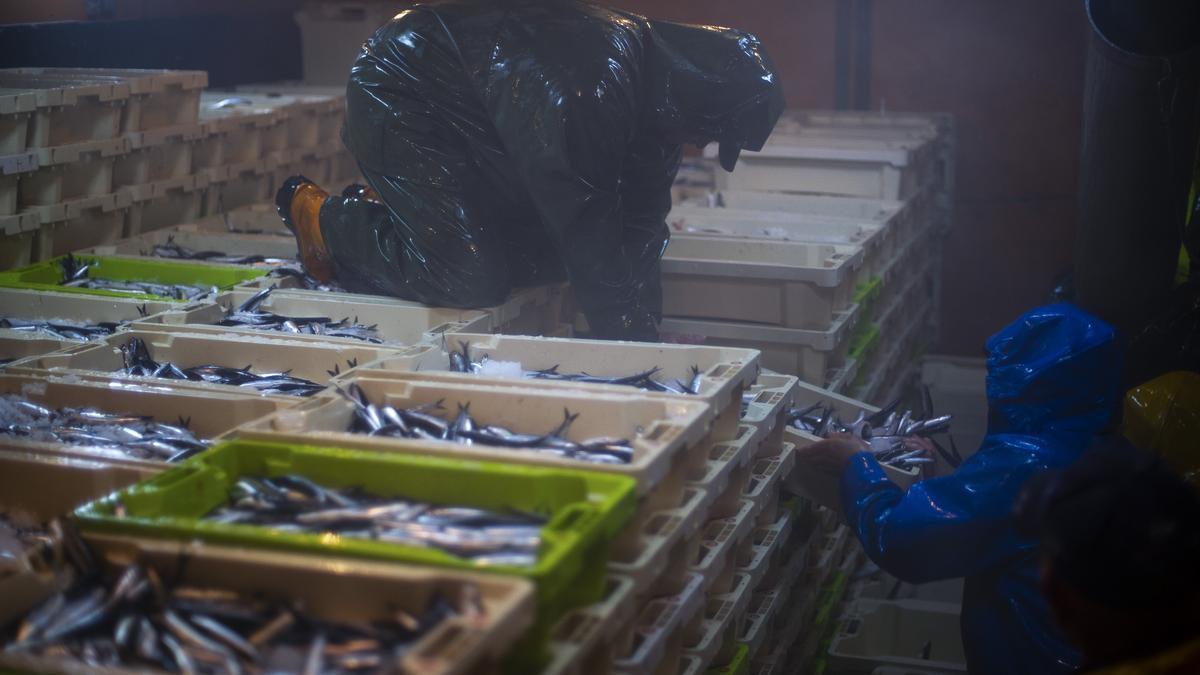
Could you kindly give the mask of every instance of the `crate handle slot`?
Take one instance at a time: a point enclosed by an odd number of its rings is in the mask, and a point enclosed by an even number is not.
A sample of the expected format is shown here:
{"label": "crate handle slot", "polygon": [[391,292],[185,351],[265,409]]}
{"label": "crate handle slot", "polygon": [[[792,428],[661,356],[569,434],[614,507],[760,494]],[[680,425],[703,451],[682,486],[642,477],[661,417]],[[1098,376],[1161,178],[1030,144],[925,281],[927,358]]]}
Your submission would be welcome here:
{"label": "crate handle slot", "polygon": [[594,520],[595,512],[589,504],[575,503],[567,506],[544,527],[548,530],[565,532],[579,525],[587,524],[589,520]]}
{"label": "crate handle slot", "polygon": [[646,440],[663,443],[668,443],[679,434],[679,429],[678,425],[656,422],[651,428],[643,437]]}
{"label": "crate handle slot", "polygon": [[464,653],[469,649],[471,643],[477,638],[477,634],[469,630],[460,623],[453,621],[443,621],[434,631],[433,635],[427,637],[418,648],[414,656],[418,659],[432,663],[441,663],[450,661],[457,655]]}
{"label": "crate handle slot", "polygon": [[730,364],[717,364],[711,368],[705,375],[705,377],[716,379],[729,379],[736,371]]}

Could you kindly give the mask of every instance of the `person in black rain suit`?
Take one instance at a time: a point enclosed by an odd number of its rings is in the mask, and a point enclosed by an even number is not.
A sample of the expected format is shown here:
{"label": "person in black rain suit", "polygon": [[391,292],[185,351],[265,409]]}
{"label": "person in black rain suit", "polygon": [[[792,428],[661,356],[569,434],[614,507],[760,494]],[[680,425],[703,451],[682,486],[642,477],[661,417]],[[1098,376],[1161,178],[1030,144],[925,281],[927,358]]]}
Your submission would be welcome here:
{"label": "person in black rain suit", "polygon": [[354,291],[390,295],[439,306],[484,307],[501,303],[514,288],[568,279],[596,338],[656,340],[662,302],[659,261],[667,244],[670,191],[684,144],[720,143],[721,165],[732,171],[741,148],[761,149],[784,106],[773,64],[756,37],[735,30],[658,21],[573,0],[450,0],[417,5],[398,14],[366,42],[350,73],[343,140],[356,159],[369,186],[332,197],[299,175],[288,180],[276,196],[281,215],[296,234],[309,273]]}

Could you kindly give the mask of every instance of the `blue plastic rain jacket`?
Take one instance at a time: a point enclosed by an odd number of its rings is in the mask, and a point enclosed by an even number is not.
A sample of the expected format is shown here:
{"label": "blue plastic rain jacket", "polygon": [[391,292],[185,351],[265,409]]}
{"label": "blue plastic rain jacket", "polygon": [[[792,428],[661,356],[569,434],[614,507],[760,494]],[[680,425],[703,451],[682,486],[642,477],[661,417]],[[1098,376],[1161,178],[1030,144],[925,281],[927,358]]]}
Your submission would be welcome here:
{"label": "blue plastic rain jacket", "polygon": [[1031,310],[988,340],[987,390],[990,412],[988,433],[978,451],[950,475],[918,482],[905,491],[890,481],[868,452],[855,455],[841,478],[843,509],[870,558],[888,573],[913,584],[965,576],[961,629],[969,670],[973,673],[1068,673],[1080,665],[1080,656],[1060,633],[1039,590],[1036,541],[1018,535],[1011,513],[1018,491],[1033,473],[1071,464],[1112,421],[1119,395],[1120,359],[1113,328],[1070,304],[1055,304]]}

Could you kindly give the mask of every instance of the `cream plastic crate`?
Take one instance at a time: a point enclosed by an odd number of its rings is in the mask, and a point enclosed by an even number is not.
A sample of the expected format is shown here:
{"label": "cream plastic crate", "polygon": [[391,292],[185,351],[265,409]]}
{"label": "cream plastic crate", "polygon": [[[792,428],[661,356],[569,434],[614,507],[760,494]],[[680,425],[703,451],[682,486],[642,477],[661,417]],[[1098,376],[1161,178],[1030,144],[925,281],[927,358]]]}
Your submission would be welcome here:
{"label": "cream plastic crate", "polygon": [[768,636],[762,649],[768,650],[764,661],[774,660],[785,667],[801,662],[798,654],[804,651],[803,645],[808,639],[818,637],[811,632],[813,619],[820,597],[820,591],[797,582],[793,586],[783,606],[777,616],[774,634]]}
{"label": "cream plastic crate", "polygon": [[41,209],[41,224],[36,232],[33,250],[33,258],[38,261],[45,260],[69,253],[77,248],[99,245],[119,240],[127,232],[127,222],[133,207],[124,193],[117,193],[101,196],[78,199],[67,203]]}
{"label": "cream plastic crate", "polygon": [[671,238],[662,260],[663,310],[666,316],[761,323],[798,329],[827,330],[836,323],[837,314],[851,305],[856,287],[867,275],[863,269],[864,253],[861,247],[711,236],[676,235]]}
{"label": "cream plastic crate", "polygon": [[906,351],[914,340],[929,332],[932,309],[929,299],[928,275],[922,271],[905,282],[904,288],[891,298],[889,304],[876,318],[874,324],[878,330],[880,342],[864,362],[848,388],[855,397],[864,400],[875,400],[897,366],[905,365]]}
{"label": "cream plastic crate", "polygon": [[[25,441],[6,435],[0,437],[0,510],[16,510],[30,515],[43,523],[57,517],[68,516],[76,507],[137,482],[150,478],[158,472],[157,468],[113,464],[85,458],[40,454]],[[10,378],[0,375],[0,386],[6,391],[11,383]],[[0,589],[7,585],[0,581]]]}
{"label": "cream plastic crate", "polygon": [[857,110],[828,110],[788,109],[783,112],[777,124],[777,128],[786,132],[792,129],[824,129],[854,133],[875,131],[908,133],[922,135],[939,135],[949,131],[952,120],[950,115],[943,113],[934,113]]}
{"label": "cream plastic crate", "polygon": [[893,248],[910,240],[931,218],[929,211],[933,201],[931,191],[925,190],[905,200],[885,200],[832,195],[798,194],[744,190],[723,190],[684,195],[681,205],[756,211],[770,211],[791,214],[834,216],[866,221],[893,235]]}
{"label": "cream plastic crate", "polygon": [[[189,427],[198,437],[212,439],[222,437],[238,425],[290,405],[291,401],[242,393],[234,394],[201,391],[165,386],[156,381],[132,383],[97,377],[85,378],[64,374],[24,373],[15,371],[0,374],[0,394],[22,396],[48,407],[93,407],[109,413],[143,415],[168,424],[179,424],[181,420],[189,420]],[[133,459],[111,449],[38,441],[12,436],[2,436],[0,440],[5,448],[16,449],[43,457],[87,461],[104,466],[122,467],[138,471],[158,471],[168,466],[165,462]]]}
{"label": "cream plastic crate", "polygon": [[913,377],[917,374],[916,364],[929,340],[931,315],[931,309],[926,304],[906,318],[906,324],[889,338],[889,343],[875,355],[869,371],[860,373],[850,391],[857,398],[879,401],[886,403],[899,397],[897,377],[902,373],[907,373]]}
{"label": "cream plastic crate", "polygon": [[542,286],[528,287],[515,289],[506,302],[494,307],[483,309],[493,315],[493,332],[509,335],[547,335],[559,326],[564,320],[566,313],[564,306],[567,296],[565,283],[553,283]]}
{"label": "cream plastic crate", "polygon": [[481,384],[448,379],[428,379],[419,373],[390,373],[385,378],[359,373],[341,383],[343,387],[355,383],[375,404],[411,407],[441,401],[447,415],[451,417],[459,404],[470,405],[473,417],[481,424],[500,424],[520,433],[546,433],[563,422],[564,408],[579,415],[568,431],[568,437],[576,441],[601,436],[630,438],[634,449],[634,461],[624,465],[595,464],[551,456],[529,450],[372,436],[347,432],[353,418],[354,406],[342,396],[332,393],[311,400],[283,414],[256,421],[239,429],[240,436],[285,442],[304,442],[409,454],[435,454],[480,461],[493,461],[595,470],[626,475],[638,481],[637,495],[650,497],[652,510],[679,506],[683,488],[683,469],[697,454],[704,453],[712,409],[702,401],[631,394]]}
{"label": "cream plastic crate", "polygon": [[796,129],[811,136],[816,135],[881,139],[929,139],[934,143],[938,158],[938,189],[948,197],[953,191],[955,131],[953,117],[945,113],[925,113],[878,111],[833,111],[794,110],[785,112],[775,127],[785,135]]}
{"label": "cream plastic crate", "polygon": [[338,192],[341,186],[335,184],[334,172],[337,167],[336,156],[343,151],[339,140],[316,146],[296,148],[286,152],[283,159],[274,166],[272,181],[273,185],[280,186],[291,176],[302,175],[318,185],[333,192]]}
{"label": "cream plastic crate", "polygon": [[894,254],[899,232],[863,218],[777,210],[757,210],[733,208],[711,208],[695,206],[676,205],[667,216],[667,223],[675,236],[700,237],[705,236],[758,239],[774,241],[856,246],[862,248],[865,273],[872,273]]}
{"label": "cream plastic crate", "polygon": [[[455,616],[443,621],[404,652],[397,667],[403,672],[413,672],[462,675],[496,667],[508,648],[535,622],[534,588],[526,580],[514,577],[380,563],[176,542],[89,536],[88,541],[93,545],[107,574],[114,575],[134,562],[155,569],[160,577],[195,586],[233,590],[259,597],[301,603],[306,612],[329,620],[368,623],[377,617],[389,617],[398,609],[418,616],[434,594],[450,598],[462,597],[468,584],[476,589],[483,608],[481,620]],[[0,667],[22,671],[58,670],[68,664],[54,659],[10,654],[0,655]]]}
{"label": "cream plastic crate", "polygon": [[67,145],[37,148],[38,169],[22,175],[19,183],[18,208],[25,209],[55,205],[73,200],[110,194],[114,192],[113,169],[115,158],[130,151],[128,141],[124,138],[110,138],[101,140],[80,142]]}
{"label": "cream plastic crate", "polygon": [[847,546],[851,544],[851,533],[847,526],[841,525],[833,532],[825,535],[810,560],[810,564],[806,574],[807,583],[814,588],[824,588],[832,579],[835,573],[841,566]]}
{"label": "cream plastic crate", "polygon": [[8,90],[0,94],[0,156],[9,156],[27,151],[27,140],[30,121],[37,106],[37,95],[34,90]]}
{"label": "cream plastic crate", "polygon": [[105,83],[129,89],[129,98],[122,104],[120,133],[131,133],[171,126],[195,124],[197,119],[200,90],[207,86],[208,79],[206,71],[87,68],[28,68],[21,71],[37,76]]}
{"label": "cream plastic crate", "polygon": [[20,211],[19,188],[21,176],[27,178],[36,174],[39,167],[39,154],[37,150],[28,151],[22,150],[21,152],[7,155],[0,155],[0,226],[7,226],[6,219],[12,219]]}
{"label": "cream plastic crate", "polygon": [[735,574],[730,591],[708,597],[699,629],[694,635],[685,637],[684,654],[699,659],[704,668],[715,663],[729,662],[736,648],[736,639],[744,627],[747,610],[751,600],[753,588],[750,577],[743,574]]}
{"label": "cream plastic crate", "polygon": [[782,450],[777,456],[758,459],[750,468],[750,477],[742,496],[756,505],[756,524],[763,525],[775,522],[779,511],[779,488],[785,478],[792,472],[795,463],[794,444],[784,443]]}
{"label": "cream plastic crate", "polygon": [[210,98],[219,94],[228,98],[244,100],[246,106],[273,109],[283,117],[285,129],[286,147],[295,150],[317,147],[339,141],[340,128],[336,125],[344,115],[344,90],[337,94],[306,93],[273,91],[269,92],[253,91],[246,87],[239,87],[237,92],[207,92]]}
{"label": "cream plastic crate", "polygon": [[738,642],[746,645],[751,659],[757,658],[761,652],[768,636],[775,627],[775,618],[780,611],[785,599],[783,589],[776,588],[757,592],[752,596],[750,604],[747,609],[747,615],[743,631],[738,637]]}
{"label": "cream plastic crate", "polygon": [[761,583],[764,588],[782,588],[787,592],[807,571],[811,561],[817,550],[824,542],[824,534],[817,526],[816,520],[808,516],[796,516],[787,539],[779,548],[777,556],[772,560]]}
{"label": "cream plastic crate", "polygon": [[[509,335],[522,335],[521,327],[529,327],[532,334],[551,333],[561,330],[561,324],[558,318],[561,304],[553,295],[554,286],[541,286],[516,289],[505,302],[497,306],[481,308],[477,310],[454,310],[483,312],[491,317],[488,330]],[[377,301],[383,298],[396,305],[424,308],[429,306],[417,302],[384,296],[352,293],[338,293],[337,298],[349,301]],[[294,283],[288,277],[269,279],[262,283],[276,284],[281,288],[293,290],[290,286]],[[244,222],[256,223],[269,218],[257,208]],[[220,222],[206,219],[206,223],[199,226],[203,229],[220,228]],[[313,291],[303,291],[310,293],[318,293]],[[323,298],[329,294],[322,293]],[[299,292],[304,289],[293,289]]]}
{"label": "cream plastic crate", "polygon": [[129,143],[129,153],[116,158],[113,169],[113,181],[116,186],[145,184],[160,181],[182,178],[192,173],[192,154],[195,142],[203,136],[203,128],[197,124],[157,128],[125,134],[124,139]]}
{"label": "cream plastic crate", "polygon": [[627,628],[639,609],[633,605],[633,580],[616,575],[608,575],[602,599],[599,602],[569,611],[550,631],[550,661],[541,671],[541,675],[603,675],[610,673],[615,655],[623,649],[618,636],[631,637],[631,632]]}
{"label": "cream plastic crate", "polygon": [[[122,322],[183,323],[193,320],[215,320],[220,313],[212,303],[175,303],[144,301],[129,298],[107,297],[16,289],[0,289],[0,318],[14,318],[96,323],[105,322]],[[50,353],[66,347],[77,346],[81,341],[59,338],[46,333],[4,328],[0,328],[0,361],[11,360]]]}
{"label": "cream plastic crate", "polygon": [[[533,337],[446,332],[444,344],[420,345],[391,358],[364,366],[367,371],[392,371],[449,372],[449,356],[446,350],[460,350],[462,341],[468,343],[473,359],[487,356],[490,360],[517,362],[526,370],[544,369],[557,365],[561,372],[585,372],[598,376],[625,376],[659,366],[662,380],[689,380],[691,367],[697,366],[702,373],[698,398],[712,405],[715,413],[714,440],[732,439],[737,432],[742,395],[758,377],[757,355],[754,351],[716,347]],[[597,388],[634,394],[640,390],[620,385],[587,385],[585,389]],[[488,381],[478,376],[463,374],[463,379]],[[522,383],[543,383],[539,380],[516,380]]]}
{"label": "cream plastic crate", "polygon": [[275,174],[280,158],[272,156],[265,158],[224,165],[206,171],[208,183],[205,195],[204,214],[217,213],[261,202],[273,198],[278,187]]}
{"label": "cream plastic crate", "polygon": [[195,171],[218,169],[223,166],[244,164],[262,160],[283,160],[285,151],[289,148],[285,113],[271,106],[256,104],[251,98],[235,93],[206,91],[200,98],[199,118],[205,134],[195,148],[193,167]]}
{"label": "cream plastic crate", "polygon": [[31,212],[5,216],[0,216],[0,270],[18,268],[28,265],[36,259],[35,244],[40,223],[39,214]]}
{"label": "cream plastic crate", "polygon": [[707,459],[701,466],[695,467],[688,477],[688,485],[705,491],[706,499],[708,518],[722,518],[734,516],[740,508],[743,492],[750,480],[751,466],[762,440],[762,435],[753,425],[739,425],[739,434],[734,440],[715,443],[710,448]]}
{"label": "cream plastic crate", "polygon": [[[324,316],[336,320],[348,318],[364,325],[375,325],[382,343],[377,345],[390,347],[391,351],[382,353],[390,360],[392,354],[410,352],[413,344],[441,342],[445,332],[457,330],[477,330],[485,327],[489,317],[481,311],[422,307],[374,296],[359,296],[331,295],[313,291],[275,290],[259,305],[259,309],[294,316]],[[217,296],[218,311],[188,323],[187,331],[208,335],[265,336],[302,341],[306,343],[373,346],[377,344],[356,339],[291,333],[233,326],[200,325],[218,323],[229,310],[235,309],[262,289],[237,288]],[[155,330],[154,326],[138,325],[140,329]]]}
{"label": "cream plastic crate", "polygon": [[[938,149],[933,139],[880,139],[831,136],[773,135],[759,152],[742,152],[734,173],[717,172],[715,176],[718,188],[830,194],[894,200],[906,199],[939,179]],[[705,157],[715,156],[716,147],[714,143],[705,149]]]}
{"label": "cream plastic crate", "polygon": [[294,240],[271,235],[246,235],[215,233],[203,231],[190,224],[185,224],[134,235],[113,243],[76,251],[80,254],[107,256],[138,257],[154,257],[154,247],[171,243],[196,251],[217,251],[231,255],[260,255],[272,258],[295,259],[298,253]]}
{"label": "cream plastic crate", "polygon": [[700,548],[691,571],[703,577],[703,589],[710,595],[729,593],[734,580],[738,559],[744,557],[748,548],[749,536],[754,527],[755,505],[747,500],[742,500],[739,510],[734,516],[710,520],[702,526],[699,532]]}
{"label": "cream plastic crate", "polygon": [[[934,673],[966,672],[965,657],[959,626],[959,613],[939,603],[927,603],[915,600],[893,601],[878,601],[860,600],[840,624],[829,647],[829,664],[840,672],[853,673],[870,673],[879,666],[911,667]],[[932,646],[929,660],[916,658],[927,643]]]}
{"label": "cream plastic crate", "polygon": [[754,590],[765,588],[764,580],[773,565],[778,565],[789,557],[780,551],[790,540],[792,530],[794,515],[791,511],[785,510],[777,515],[774,522],[764,525],[757,525],[752,531],[750,537],[750,547],[737,559],[737,573],[749,576]]}
{"label": "cream plastic crate", "polygon": [[201,231],[237,234],[269,235],[292,238],[295,236],[286,227],[278,214],[277,207],[272,203],[256,203],[206,215],[189,224]]}
{"label": "cream plastic crate", "polygon": [[613,666],[616,673],[664,675],[677,672],[679,668],[687,625],[693,621],[703,608],[705,602],[700,577],[693,574],[687,576],[682,591],[669,597],[655,599],[644,607],[636,617],[633,628],[633,639],[629,652],[619,655]]}
{"label": "cream plastic crate", "polygon": [[[236,87],[236,91],[278,96],[284,95],[296,97],[303,102],[299,105],[293,104],[293,108],[298,107],[306,113],[310,111],[318,116],[318,129],[316,145],[332,141],[339,141],[345,114],[345,86],[314,84],[297,81],[279,81],[275,82],[244,84]],[[288,125],[295,125],[294,118]],[[299,138],[290,134],[289,138]],[[332,103],[325,103],[326,99]]]}
{"label": "cream plastic crate", "polygon": [[825,384],[845,365],[850,344],[851,331],[859,319],[857,305],[851,305],[847,310],[836,313],[832,326],[827,330],[808,330],[739,322],[665,317],[660,324],[660,332],[676,340],[706,344],[759,350],[761,367],[797,376],[803,381]]}
{"label": "cream plastic crate", "polygon": [[614,542],[607,567],[609,573],[629,577],[634,583],[634,606],[642,608],[652,599],[681,592],[691,564],[699,548],[699,541],[695,535],[706,515],[703,491],[685,487],[682,506],[647,514],[639,511]]}
{"label": "cream plastic crate", "polygon": [[0,115],[27,113],[28,126],[24,146],[13,150],[18,151],[28,148],[40,148],[107,139],[117,136],[120,128],[122,107],[129,97],[130,91],[128,84],[90,81],[85,78],[63,77],[54,76],[53,69],[0,69]]}
{"label": "cream plastic crate", "polygon": [[190,175],[138,186],[127,186],[122,188],[132,196],[133,202],[127,220],[127,237],[193,221],[202,213],[204,190],[207,186],[207,175]]}
{"label": "cream plastic crate", "polygon": [[[96,462],[32,454],[19,444],[9,445],[10,436],[0,436],[0,510],[23,513],[42,523],[70,514],[76,506],[151,476],[155,472],[136,468],[104,465]],[[47,569],[47,548],[59,546],[56,538],[50,542],[29,547],[19,554],[21,569],[0,577],[0,623],[7,625],[19,618],[30,607],[60,588],[67,579],[57,578]],[[9,560],[8,568],[17,560]]]}
{"label": "cream plastic crate", "polygon": [[254,390],[232,385],[119,375],[115,373],[124,366],[120,347],[134,337],[144,340],[152,358],[161,362],[170,361],[182,368],[208,364],[239,368],[249,365],[254,373],[274,373],[289,371],[291,375],[322,384],[329,383],[337,371],[387,355],[392,349],[364,344],[338,344],[263,334],[252,335],[199,333],[184,327],[161,328],[152,326],[128,331],[50,355],[16,361],[8,368],[32,371],[52,371],[62,374],[76,372],[108,377],[117,382],[140,383],[223,393],[246,393]]}
{"label": "cream plastic crate", "polygon": [[763,435],[763,443],[756,458],[777,456],[783,447],[783,431],[787,424],[788,411],[795,403],[795,389],[799,381],[797,377],[764,370],[756,382],[746,393],[746,402],[741,421],[757,427]]}

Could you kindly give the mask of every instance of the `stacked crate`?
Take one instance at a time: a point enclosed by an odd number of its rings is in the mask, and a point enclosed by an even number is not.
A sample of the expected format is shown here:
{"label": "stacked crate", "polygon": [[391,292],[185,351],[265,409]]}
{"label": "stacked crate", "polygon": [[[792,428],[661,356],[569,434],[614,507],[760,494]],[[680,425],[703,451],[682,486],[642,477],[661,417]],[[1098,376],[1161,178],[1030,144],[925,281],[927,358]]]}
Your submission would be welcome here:
{"label": "stacked crate", "polygon": [[[32,270],[0,277],[0,285],[23,283],[0,313],[17,314],[35,297],[45,306],[36,316],[128,320],[130,324],[112,337],[85,344],[52,344],[9,365],[10,391],[44,390],[47,404],[74,405],[106,387],[123,393],[105,400],[103,407],[171,420],[186,412],[204,435],[239,438],[246,453],[270,446],[338,448],[341,456],[360,451],[403,464],[412,455],[527,469],[624,476],[633,482],[625,525],[609,525],[605,553],[597,570],[571,572],[589,590],[572,602],[556,591],[529,602],[534,629],[519,640],[515,633],[489,634],[491,661],[510,649],[545,659],[507,661],[508,672],[607,673],[733,672],[781,653],[785,643],[801,644],[818,599],[831,578],[831,562],[849,540],[830,517],[820,518],[805,501],[788,497],[782,487],[794,463],[794,446],[810,440],[786,430],[787,410],[816,396],[835,396],[785,375],[760,372],[755,350],[706,346],[601,342],[495,334],[488,330],[551,325],[566,314],[550,288],[524,290],[503,306],[480,311],[431,308],[382,297],[282,289],[271,292],[262,309],[295,315],[355,315],[360,322],[377,324],[383,344],[368,344],[344,338],[262,332],[214,323],[270,283],[252,266],[188,264],[152,257],[153,245],[167,242],[228,252],[284,255],[292,240],[275,234],[230,234],[217,219],[211,230],[198,226],[151,232],[81,253],[100,267],[165,278],[188,266],[199,282],[219,287],[214,299],[193,303],[172,303],[145,297],[126,301],[38,283]],[[582,413],[572,437],[617,435],[635,438],[635,460],[627,466],[588,465],[529,452],[346,433],[350,404],[332,389],[311,398],[249,396],[227,385],[113,376],[121,364],[120,346],[133,336],[143,339],[157,358],[182,364],[215,363],[282,371],[344,388],[353,383],[374,399],[400,405],[441,401],[447,406],[469,402],[479,420],[502,420],[521,432],[542,432],[560,422],[563,408]],[[662,380],[695,381],[698,395],[650,393],[620,385],[504,379],[449,371],[451,356],[466,344],[473,357],[607,377],[659,367]],[[104,492],[168,469],[169,464],[107,459]],[[90,449],[18,442],[19,451],[70,463],[98,459]],[[97,530],[88,536],[104,547],[148,541],[124,530],[116,540]],[[234,209],[228,221],[250,228],[265,209]],[[534,575],[539,588],[562,588],[562,578]],[[224,557],[226,550],[212,543],[188,550]],[[99,482],[73,499],[84,500],[98,494]],[[292,564],[312,568],[314,550]]]}
{"label": "stacked crate", "polygon": [[[195,147],[193,169],[206,185],[198,215],[217,215],[269,200],[285,179],[292,175],[302,174],[326,188],[338,191],[347,183],[361,181],[355,164],[339,138],[344,115],[344,92],[318,87],[260,85],[247,87],[235,92],[206,91],[201,99],[200,116],[203,132]],[[167,223],[171,225],[195,220],[196,216]]]}
{"label": "stacked crate", "polygon": [[[12,267],[66,253],[79,246],[116,240],[125,233],[127,217],[135,201],[152,198],[160,180],[190,180],[186,159],[179,159],[179,141],[196,134],[199,90],[208,82],[204,72],[182,71],[23,68],[0,71],[0,201],[0,233],[4,238],[3,267]],[[137,189],[125,189],[138,179]]]}
{"label": "stacked crate", "polygon": [[[196,432],[233,443],[201,454],[187,467],[117,457],[94,448],[0,437],[0,492],[56,515],[141,480],[137,494],[162,493],[162,504],[176,503],[175,480],[152,477],[188,469],[219,483],[233,457],[267,457],[271,465],[320,459],[348,475],[433,484],[447,502],[468,505],[493,488],[519,508],[567,507],[551,495],[586,494],[570,506],[590,513],[547,535],[547,561],[529,570],[465,570],[410,551],[279,537],[273,553],[245,532],[178,530],[163,514],[124,521],[101,499],[78,512],[88,537],[107,559],[133,555],[168,566],[182,557],[198,561],[198,574],[225,575],[237,588],[293,589],[298,598],[316,600],[335,568],[350,597],[476,582],[490,599],[486,623],[461,627],[455,638],[420,644],[445,672],[644,673],[759,672],[816,659],[835,621],[837,604],[859,553],[833,514],[787,492],[797,448],[813,438],[786,428],[788,409],[820,399],[848,412],[875,409],[787,375],[763,370],[779,352],[746,346],[603,342],[554,337],[575,312],[563,284],[518,290],[502,305],[475,310],[430,307],[387,297],[303,289],[293,276],[271,276],[274,262],[208,263],[165,259],[167,246],[286,260],[296,257],[296,243],[263,196],[262,185],[296,171],[337,184],[339,170],[317,173],[322,154],[305,150],[337,128],[340,108],[316,91],[279,86],[267,93],[198,94],[198,136],[172,135],[189,161],[163,147],[119,168],[130,198],[124,239],[79,242],[79,260],[112,277],[215,287],[205,299],[187,302],[143,294],[125,297],[61,286],[57,259],[0,275],[0,316],[119,323],[113,335],[85,343],[0,329],[1,394],[22,394],[54,407],[87,405],[174,422],[188,416]],[[818,217],[775,216],[771,226],[840,240],[787,243],[776,260],[747,259],[742,267],[796,268],[796,256],[811,255],[811,278],[830,268],[843,275],[834,286],[792,284],[795,302],[776,316],[799,326],[767,329],[822,332],[808,322],[843,322],[836,340],[846,341],[863,322],[848,320],[846,301],[883,331],[912,307],[889,298],[914,298],[910,267],[889,264],[917,224],[911,199],[886,202],[726,190],[727,211],[752,202],[760,212],[776,199],[801,199]],[[474,417],[538,435],[561,424],[565,408],[580,415],[570,428],[571,439],[612,436],[632,439],[634,459],[625,465],[591,464],[528,450],[349,433],[353,405],[340,393],[353,385],[377,402],[400,406],[470,404]],[[188,366],[206,363],[292,373],[327,386],[313,397],[261,396],[230,385],[120,375],[123,345],[136,336],[157,359]],[[272,285],[260,308],[286,315],[345,317],[377,327],[379,342],[220,325],[226,314]],[[657,368],[655,378],[695,388],[693,395],[650,392],[614,383],[553,381],[450,371],[453,355],[465,351],[475,358],[614,379]],[[703,262],[709,251],[756,238],[685,232]],[[52,503],[8,486],[8,481],[61,485]],[[679,206],[672,219],[684,229],[719,210]],[[796,372],[830,370],[829,356],[793,356]],[[166,177],[187,164],[193,190]],[[192,221],[180,225],[155,212],[173,212]],[[45,666],[3,660],[0,666]]]}
{"label": "stacked crate", "polygon": [[662,332],[671,340],[752,347],[763,351],[763,365],[869,401],[899,393],[915,372],[911,368],[935,331],[939,290],[940,242],[948,224],[953,185],[953,128],[947,115],[788,111],[760,153],[744,152],[732,174],[713,167],[711,186],[704,185],[699,168],[693,165],[674,190],[675,206],[667,220],[673,235],[663,259],[664,313]]}

